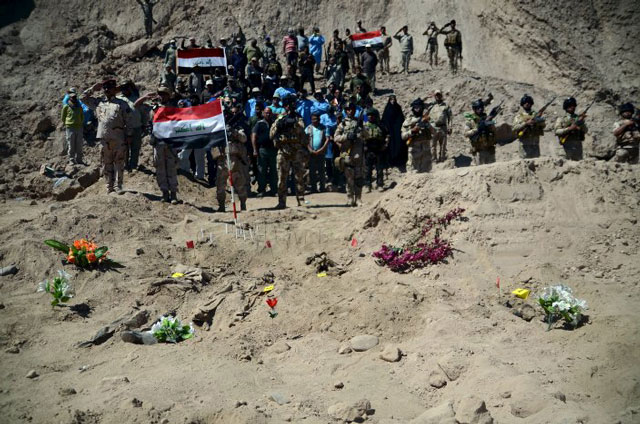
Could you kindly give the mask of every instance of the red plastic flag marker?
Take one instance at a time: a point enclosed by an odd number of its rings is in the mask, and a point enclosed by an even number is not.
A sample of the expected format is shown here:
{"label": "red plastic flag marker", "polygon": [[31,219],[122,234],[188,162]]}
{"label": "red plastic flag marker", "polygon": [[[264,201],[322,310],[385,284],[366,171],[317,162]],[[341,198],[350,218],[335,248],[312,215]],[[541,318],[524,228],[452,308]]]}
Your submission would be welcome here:
{"label": "red plastic flag marker", "polygon": [[271,242],[268,240],[266,240],[265,244],[267,248],[272,248]]}
{"label": "red plastic flag marker", "polygon": [[269,307],[273,309],[276,305],[277,303],[277,298],[269,298],[265,300],[267,301],[266,302]]}
{"label": "red plastic flag marker", "polygon": [[190,249],[193,249],[194,247],[194,241],[190,240],[188,241],[186,241],[186,247]]}
{"label": "red plastic flag marker", "polygon": [[356,238],[352,238],[351,242],[351,246],[353,247],[357,247],[358,242],[357,242]]}

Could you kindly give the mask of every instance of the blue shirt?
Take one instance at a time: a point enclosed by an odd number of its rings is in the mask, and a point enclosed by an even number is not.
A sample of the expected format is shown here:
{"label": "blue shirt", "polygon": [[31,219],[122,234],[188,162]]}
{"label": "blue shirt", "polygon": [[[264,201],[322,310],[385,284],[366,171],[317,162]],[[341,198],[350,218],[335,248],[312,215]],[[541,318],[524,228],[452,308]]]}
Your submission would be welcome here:
{"label": "blue shirt", "polygon": [[307,99],[301,99],[297,101],[296,111],[302,118],[305,126],[311,125],[311,110],[313,102]]}
{"label": "blue shirt", "polygon": [[325,38],[321,35],[317,35],[313,34],[309,39],[309,51],[316,61],[316,63],[320,63],[322,58],[322,49],[325,42]]}
{"label": "blue shirt", "polygon": [[307,135],[311,136],[311,146],[314,151],[318,150],[322,147],[324,143],[325,131],[324,127],[320,124],[317,128],[312,125],[308,125],[305,131]]}
{"label": "blue shirt", "polygon": [[[326,113],[321,115],[320,119],[321,125],[325,127],[326,136],[332,136],[335,132],[337,125],[337,118],[335,115],[331,115]],[[325,159],[333,159],[332,144],[330,143],[325,153]]]}
{"label": "blue shirt", "polygon": [[281,97],[279,98],[284,99],[289,96],[295,94],[295,90],[294,88],[284,87],[280,87],[275,90],[274,94],[276,93]]}
{"label": "blue shirt", "polygon": [[317,113],[321,115],[328,112],[330,106],[328,102],[324,101],[320,102],[316,100],[312,100],[311,113],[312,114]]}

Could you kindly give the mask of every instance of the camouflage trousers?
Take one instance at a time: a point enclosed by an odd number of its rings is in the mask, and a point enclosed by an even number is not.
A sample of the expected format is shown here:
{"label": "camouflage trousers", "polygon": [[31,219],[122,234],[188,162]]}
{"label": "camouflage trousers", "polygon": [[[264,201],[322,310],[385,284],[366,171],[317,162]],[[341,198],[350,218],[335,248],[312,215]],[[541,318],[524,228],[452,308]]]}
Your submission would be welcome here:
{"label": "camouflage trousers", "polygon": [[474,156],[476,165],[481,165],[495,163],[496,159],[495,158],[495,147],[492,147],[485,150],[479,150],[475,151]]}
{"label": "camouflage trousers", "polygon": [[108,191],[113,190],[116,183],[118,187],[121,187],[123,183],[127,146],[124,140],[101,140],[101,156],[103,177],[105,179]]}
{"label": "camouflage trousers", "polygon": [[361,197],[362,189],[364,185],[364,161],[362,157],[356,159],[352,157],[349,164],[344,166],[344,171],[346,182],[346,188],[348,200],[352,201],[352,202]]}
{"label": "camouflage trousers", "polygon": [[568,160],[578,161],[583,159],[583,150],[582,141],[578,140],[568,140],[562,145],[564,152],[564,157]]}
{"label": "camouflage trousers", "polygon": [[444,161],[446,159],[447,151],[447,129],[445,125],[441,127],[436,127],[436,131],[433,137],[432,144],[432,157],[438,162]]}
{"label": "camouflage trousers", "polygon": [[[231,163],[231,175],[233,182],[233,186],[234,190],[241,202],[245,202],[248,197],[247,184],[248,181],[247,176],[248,160],[245,149],[244,157],[240,155],[232,155],[230,159]],[[216,195],[219,206],[224,206],[226,199],[226,189],[229,176],[229,169],[228,169],[225,155],[221,155],[216,160],[217,171],[216,176]]]}
{"label": "camouflage trousers", "polygon": [[427,50],[429,54],[429,58],[430,66],[433,66],[433,60],[435,57],[435,61],[436,67],[438,64],[438,46],[437,42],[435,43],[428,43],[427,48]]}
{"label": "camouflage trousers", "polygon": [[401,51],[401,63],[402,71],[400,72],[404,72],[409,73],[409,67],[411,56],[411,52],[407,51],[403,51],[402,53]]}
{"label": "camouflage trousers", "polygon": [[178,158],[176,153],[166,143],[158,143],[154,148],[154,161],[156,169],[156,180],[161,191],[177,192],[178,190],[177,168],[178,164]]}
{"label": "camouflage trousers", "polygon": [[460,56],[460,52],[459,47],[453,46],[449,46],[447,47],[448,59],[449,57],[450,70],[454,72],[454,73],[457,72],[458,68],[458,61]]}
{"label": "camouflage trousers", "polygon": [[532,139],[520,139],[519,148],[519,152],[520,158],[525,159],[537,158],[540,157],[540,151],[539,138]]}
{"label": "camouflage trousers", "polygon": [[388,49],[387,51],[381,50],[378,55],[379,65],[380,63],[380,68],[382,73],[390,73],[390,55]]}
{"label": "camouflage trousers", "polygon": [[279,149],[277,156],[278,182],[278,195],[279,199],[286,199],[287,193],[287,181],[291,168],[293,168],[296,185],[296,191],[299,196],[303,197],[305,192],[305,188],[307,176],[307,168],[308,156],[302,148],[293,151],[285,152]]}
{"label": "camouflage trousers", "polygon": [[415,140],[408,146],[408,158],[407,169],[412,172],[422,173],[430,171],[432,166],[431,146],[430,140]]}

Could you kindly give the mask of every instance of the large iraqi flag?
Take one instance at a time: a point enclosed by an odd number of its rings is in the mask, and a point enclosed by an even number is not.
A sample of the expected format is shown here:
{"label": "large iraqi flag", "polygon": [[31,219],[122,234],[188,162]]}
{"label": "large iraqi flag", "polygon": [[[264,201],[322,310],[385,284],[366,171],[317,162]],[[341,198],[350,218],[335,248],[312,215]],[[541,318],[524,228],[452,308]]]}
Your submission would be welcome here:
{"label": "large iraqi flag", "polygon": [[383,39],[382,34],[380,30],[376,31],[372,31],[364,33],[357,33],[350,35],[352,42],[352,46],[356,52],[363,52],[369,43],[374,50],[381,49],[383,46]]}
{"label": "large iraqi flag", "polygon": [[217,100],[198,106],[185,108],[167,107],[160,107],[155,111],[153,119],[153,135],[157,141],[165,142],[175,148],[191,148],[196,149],[203,148],[207,149],[225,144],[225,121],[221,101]]}
{"label": "large iraqi flag", "polygon": [[216,67],[217,68],[221,68],[226,75],[226,61],[225,50],[222,48],[197,48],[193,49],[177,50],[176,60],[177,60],[178,73],[183,74],[188,74],[192,72],[196,66],[199,66],[201,72],[205,74],[213,74]]}

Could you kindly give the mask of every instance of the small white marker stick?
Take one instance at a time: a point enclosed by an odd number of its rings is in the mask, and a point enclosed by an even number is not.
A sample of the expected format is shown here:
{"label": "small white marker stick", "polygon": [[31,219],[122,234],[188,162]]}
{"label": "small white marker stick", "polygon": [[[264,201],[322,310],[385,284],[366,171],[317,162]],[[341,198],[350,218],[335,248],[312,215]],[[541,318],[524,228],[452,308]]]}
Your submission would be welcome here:
{"label": "small white marker stick", "polygon": [[225,234],[228,234],[228,224],[225,223]]}

